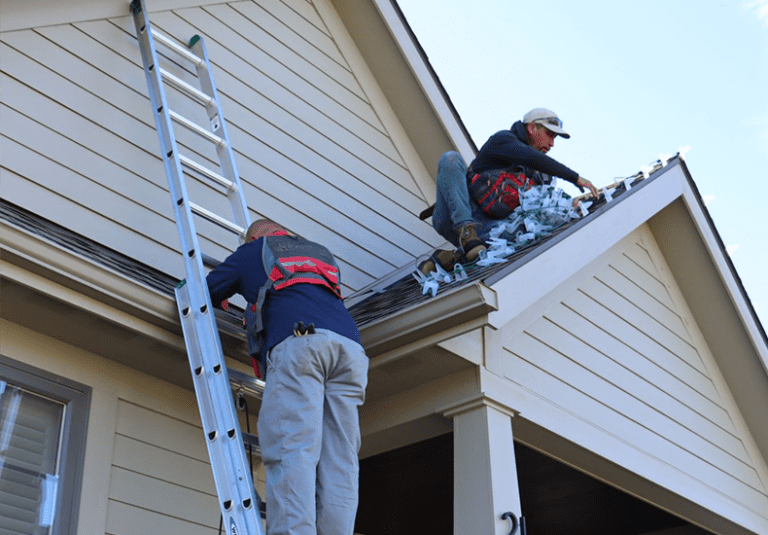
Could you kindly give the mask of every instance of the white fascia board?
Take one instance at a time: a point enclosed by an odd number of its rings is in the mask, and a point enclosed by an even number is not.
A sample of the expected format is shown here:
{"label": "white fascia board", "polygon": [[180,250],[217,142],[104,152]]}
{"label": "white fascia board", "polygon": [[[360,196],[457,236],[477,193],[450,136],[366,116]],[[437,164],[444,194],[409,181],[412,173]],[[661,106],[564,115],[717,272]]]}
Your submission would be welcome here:
{"label": "white fascia board", "polygon": [[[56,244],[0,219],[0,278],[31,289],[52,299],[66,303],[91,315],[134,332],[184,354],[186,350],[174,295],[158,290],[130,277],[117,272],[101,264],[74,253]],[[230,355],[226,357],[227,367],[243,373],[250,373],[251,368]]]}
{"label": "white fascia board", "polygon": [[402,54],[436,113],[457,150],[468,162],[474,159],[475,153],[474,145],[458,121],[453,109],[446,100],[438,81],[432,74],[432,70],[426,64],[425,59],[419,51],[411,36],[411,34],[404,25],[397,10],[393,4],[397,0],[371,0],[379,12],[382,19],[386,23]]}
{"label": "white fascia board", "polygon": [[698,195],[686,179],[683,188],[683,200],[718,272],[725,288],[757,354],[763,367],[768,375],[768,346],[751,307],[734,275],[734,270],[730,261],[726,258],[727,252],[722,248],[709,219],[704,212]]}
{"label": "white fascia board", "polygon": [[[498,308],[497,294],[480,282],[474,282],[460,287],[436,298],[420,302],[397,313],[367,324],[359,329],[362,342],[370,358],[389,352],[398,356],[413,351],[404,347],[415,342],[417,347],[422,347],[425,342],[432,345],[474,329],[484,324],[487,313]],[[462,326],[458,331],[454,327]]]}
{"label": "white fascia board", "polygon": [[664,172],[663,176],[657,177],[600,215],[540,254],[534,257],[505,277],[490,286],[498,295],[499,309],[489,315],[489,324],[496,329],[500,328],[519,314],[613,246],[683,194],[683,190],[686,179],[680,166],[676,165]]}

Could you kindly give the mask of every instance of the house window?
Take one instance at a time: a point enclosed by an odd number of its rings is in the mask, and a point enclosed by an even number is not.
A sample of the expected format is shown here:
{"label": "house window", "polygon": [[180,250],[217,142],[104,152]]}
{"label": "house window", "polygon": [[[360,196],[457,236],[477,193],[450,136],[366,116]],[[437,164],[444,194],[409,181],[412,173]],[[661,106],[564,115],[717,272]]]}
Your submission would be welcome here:
{"label": "house window", "polygon": [[90,398],[90,388],[4,357],[0,355],[0,533],[32,535],[62,535],[75,533],[82,476],[87,415]]}

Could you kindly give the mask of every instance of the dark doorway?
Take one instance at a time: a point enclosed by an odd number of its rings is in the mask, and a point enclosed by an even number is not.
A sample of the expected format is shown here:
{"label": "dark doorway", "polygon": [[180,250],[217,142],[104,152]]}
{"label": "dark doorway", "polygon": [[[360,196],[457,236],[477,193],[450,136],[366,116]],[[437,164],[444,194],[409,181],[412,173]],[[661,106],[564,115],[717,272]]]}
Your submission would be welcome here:
{"label": "dark doorway", "polygon": [[[527,535],[643,535],[658,532],[668,535],[705,535],[709,533],[683,520],[586,475],[530,448],[516,443],[515,448],[522,506],[527,526]],[[453,435],[448,434],[364,459],[360,467],[360,501],[355,530],[362,535],[453,535]]]}
{"label": "dark doorway", "polygon": [[366,535],[379,535],[418,534],[453,535],[453,434],[448,434],[363,459],[360,464],[360,497],[355,532]]}
{"label": "dark doorway", "polygon": [[642,535],[663,531],[664,535],[705,535],[710,533],[693,526],[681,519],[589,476],[537,451],[515,442],[515,450],[520,486],[521,503],[529,535]]}

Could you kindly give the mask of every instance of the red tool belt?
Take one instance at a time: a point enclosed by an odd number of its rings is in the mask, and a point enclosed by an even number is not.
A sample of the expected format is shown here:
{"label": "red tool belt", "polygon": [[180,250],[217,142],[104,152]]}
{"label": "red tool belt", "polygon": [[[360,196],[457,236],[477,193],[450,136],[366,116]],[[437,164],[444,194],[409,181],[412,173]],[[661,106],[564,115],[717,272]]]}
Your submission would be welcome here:
{"label": "red tool belt", "polygon": [[520,204],[519,192],[528,190],[533,183],[517,165],[514,169],[492,170],[476,173],[468,179],[468,188],[470,196],[482,209],[485,214],[496,219],[506,218]]}

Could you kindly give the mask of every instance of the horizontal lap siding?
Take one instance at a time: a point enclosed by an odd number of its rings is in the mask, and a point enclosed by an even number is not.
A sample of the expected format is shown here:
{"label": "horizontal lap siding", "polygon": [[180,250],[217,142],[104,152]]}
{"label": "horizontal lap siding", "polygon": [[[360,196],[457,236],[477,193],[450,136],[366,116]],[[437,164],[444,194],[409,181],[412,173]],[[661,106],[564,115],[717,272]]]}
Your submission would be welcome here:
{"label": "horizontal lap siding", "polygon": [[625,444],[633,451],[703,483],[713,490],[757,512],[768,508],[768,497],[707,369],[715,364],[706,360],[707,352],[698,350],[686,326],[686,322],[669,291],[676,284],[664,271],[657,268],[652,254],[640,243],[635,243],[612,260],[517,335],[507,337],[505,367],[506,376],[570,413],[574,419],[573,425],[588,425]]}
{"label": "horizontal lap siding", "polygon": [[131,535],[166,534],[203,535],[219,535],[218,522],[215,528],[205,525],[196,524],[180,518],[176,518],[115,501],[110,501],[108,505],[108,513],[106,535]]}
{"label": "horizontal lap siding", "polygon": [[[354,290],[414,259],[439,241],[430,226],[416,217],[426,204],[410,172],[331,35],[312,5],[304,0],[262,1],[221,4],[151,14],[153,26],[183,43],[196,33],[204,35],[252,217],[271,217],[308,238],[323,242],[336,254],[342,267],[346,291]],[[181,276],[176,230],[132,19],[123,17],[1,33],[2,67],[2,197],[168,273]],[[203,252],[221,259],[238,244],[233,236],[204,221],[199,223]],[[218,188],[188,177],[190,198],[212,211],[227,215],[226,201]],[[215,154],[208,144],[176,126],[181,152],[215,169]],[[180,99],[171,101],[171,107],[204,125],[206,119],[200,108]],[[165,61],[162,66],[183,79],[195,82],[188,66]]]}
{"label": "horizontal lap siding", "polygon": [[[151,124],[151,110],[145,97],[107,76],[101,70],[84,62],[39,33],[24,31],[2,35],[3,102],[14,112],[7,113],[13,120],[0,124],[4,154],[15,158],[3,158],[2,196],[62,225],[172,274],[179,274],[179,260],[175,254],[178,242],[162,167],[157,156],[157,136]],[[74,48],[88,48],[98,44],[73,27],[62,27]],[[121,71],[119,58],[106,54],[115,69]],[[47,27],[45,32],[60,40],[62,32]],[[143,72],[137,71],[134,82],[143,82]],[[45,188],[53,197],[38,191],[34,186]],[[8,181],[8,168],[14,172]],[[81,43],[80,36],[91,42]]]}
{"label": "horizontal lap siding", "polygon": [[[344,239],[360,245],[366,267],[377,272],[389,268],[384,258],[375,256],[377,252],[389,250],[396,255],[388,259],[400,265],[411,259],[404,249],[391,250],[392,238],[410,248],[419,248],[418,240],[376,212],[383,207],[385,213],[405,221],[409,212],[354,177],[342,165],[350,160],[338,144],[304,122],[303,116],[318,112],[314,108],[298,109],[301,119],[294,115],[300,103],[297,98],[258,72],[250,71],[244,57],[252,57],[257,50],[244,39],[232,39],[230,27],[212,23],[206,26],[207,33],[212,36],[205,41],[211,58],[222,58],[218,80],[223,101],[231,94],[234,98],[224,105],[235,111],[228,122],[234,146],[251,149],[243,155],[240,173],[248,183],[253,184],[262,201],[250,204],[252,208],[273,212],[278,220],[285,210],[298,210],[296,218],[324,219],[342,217],[338,225],[344,229],[344,238],[329,236],[325,242],[335,251],[333,243]],[[155,17],[157,26],[183,34],[195,28],[169,16]],[[392,237],[387,241],[363,226],[356,218],[371,207],[368,226],[383,234],[389,231]],[[215,37],[227,38],[238,43],[234,53],[219,48]],[[272,87],[260,90],[267,94],[280,90],[287,95],[272,95],[272,100],[253,92],[251,85]],[[191,13],[181,12],[181,17],[192,19],[197,24],[201,15],[195,10]],[[273,104],[279,101],[291,101],[292,113]],[[287,198],[281,192],[295,190],[297,185],[300,189]],[[368,174],[377,172],[369,167]],[[329,158],[334,152],[337,158]],[[367,164],[356,159],[362,166]],[[236,140],[241,135],[242,143]]]}
{"label": "horizontal lap siding", "polygon": [[[108,534],[139,534],[160,532],[209,534],[217,532],[220,515],[213,478],[202,429],[196,425],[124,400],[119,400],[110,483],[107,526]],[[160,530],[157,526],[167,526],[167,530]]]}

